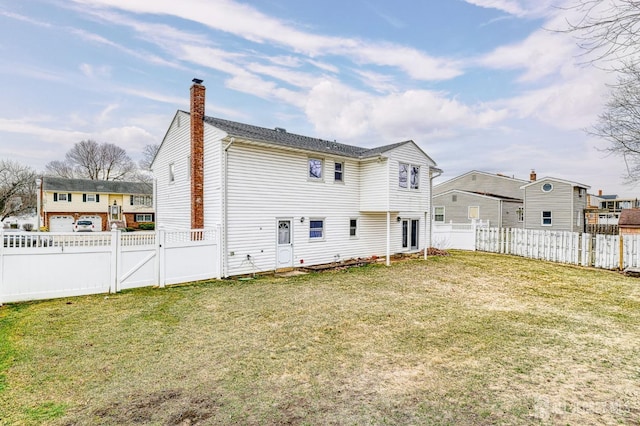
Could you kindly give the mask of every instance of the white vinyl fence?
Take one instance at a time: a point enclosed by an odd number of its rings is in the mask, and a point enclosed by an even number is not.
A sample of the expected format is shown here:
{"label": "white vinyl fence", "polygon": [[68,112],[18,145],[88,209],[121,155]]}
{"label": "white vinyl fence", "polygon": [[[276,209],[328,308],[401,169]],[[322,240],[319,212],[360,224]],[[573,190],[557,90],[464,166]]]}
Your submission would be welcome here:
{"label": "white vinyl fence", "polygon": [[476,249],[480,251],[518,255],[529,258],[608,269],[640,268],[640,235],[611,235],[543,230],[511,229],[499,228],[479,228],[476,232]]}
{"label": "white vinyl fence", "polygon": [[431,245],[436,248],[441,249],[451,249],[476,250],[476,229],[481,228],[487,228],[490,222],[476,221],[475,220],[469,223],[438,223],[434,222],[432,228],[432,240]]}
{"label": "white vinyl fence", "polygon": [[162,287],[166,285],[205,279],[218,279],[221,275],[219,250],[220,244],[220,233],[218,229],[207,230],[171,231],[161,230],[146,232],[123,233],[119,231],[90,233],[4,233],[0,231],[0,305],[3,303],[113,292],[132,288],[156,285]]}

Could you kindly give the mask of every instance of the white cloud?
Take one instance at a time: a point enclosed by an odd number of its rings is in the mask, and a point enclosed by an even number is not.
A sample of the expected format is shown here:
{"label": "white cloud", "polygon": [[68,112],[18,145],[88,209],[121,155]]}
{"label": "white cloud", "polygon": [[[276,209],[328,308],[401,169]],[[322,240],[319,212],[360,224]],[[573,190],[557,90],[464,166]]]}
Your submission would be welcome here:
{"label": "white cloud", "polygon": [[578,52],[573,40],[565,34],[556,33],[541,30],[535,32],[523,41],[500,47],[478,59],[478,64],[492,69],[522,69],[524,72],[519,79],[522,82],[528,82],[535,81],[558,72],[562,68],[574,63]]}
{"label": "white cloud", "polygon": [[468,3],[480,7],[500,10],[510,15],[522,18],[525,17],[536,17],[548,14],[550,10],[558,6],[558,0],[463,0]]}
{"label": "white cloud", "polygon": [[[351,139],[371,134],[381,135],[396,140],[414,138],[420,135],[424,137],[436,135],[451,134],[452,129],[482,128],[493,125],[506,117],[506,110],[495,110],[483,105],[471,107],[452,99],[448,99],[446,94],[423,90],[411,90],[400,93],[395,93],[385,96],[373,96],[367,93],[352,89],[338,82],[326,80],[311,89],[305,110],[308,118],[313,123],[320,134],[329,134],[333,137]],[[380,141],[370,141],[375,144]]]}
{"label": "white cloud", "polygon": [[92,64],[82,63],[79,67],[80,71],[86,76],[90,78],[96,78],[105,79],[111,77],[111,67],[106,65],[98,66],[90,65]]}
{"label": "white cloud", "polygon": [[[136,13],[146,13],[175,16],[205,25],[211,28],[229,33],[247,40],[260,44],[268,42],[291,49],[295,52],[313,58],[325,55],[341,55],[354,60],[359,63],[395,67],[401,70],[414,79],[423,80],[441,80],[453,78],[462,73],[458,63],[449,59],[432,57],[418,50],[400,45],[375,41],[365,41],[356,39],[312,34],[298,29],[290,24],[264,14],[250,6],[229,0],[219,0],[203,2],[196,0],[184,0],[179,3],[167,0],[157,0],[153,2],[142,0],[132,0],[125,2],[114,0],[73,0],[77,3],[88,6],[109,7]],[[150,39],[156,38],[156,31],[148,25],[133,25],[127,20],[113,21],[118,24],[130,25]],[[181,38],[181,45],[193,44],[187,36]],[[108,19],[108,14],[102,14]]]}

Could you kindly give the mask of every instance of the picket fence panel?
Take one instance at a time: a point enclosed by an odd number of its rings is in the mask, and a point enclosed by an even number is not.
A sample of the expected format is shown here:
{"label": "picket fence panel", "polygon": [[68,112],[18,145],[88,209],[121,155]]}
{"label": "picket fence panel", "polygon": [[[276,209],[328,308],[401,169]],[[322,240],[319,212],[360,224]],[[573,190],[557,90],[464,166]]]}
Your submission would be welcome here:
{"label": "picket fence panel", "polygon": [[114,292],[126,289],[155,285],[161,286],[204,279],[217,279],[221,278],[220,257],[220,229],[184,231],[167,231],[163,230],[129,233],[123,233],[119,231],[90,233],[37,233],[26,235],[0,232],[0,305],[4,303]]}
{"label": "picket fence panel", "polygon": [[476,250],[489,252],[515,255],[535,259],[608,269],[640,268],[640,235],[614,235],[581,233],[564,231],[536,230],[509,228],[477,228],[476,233]]}

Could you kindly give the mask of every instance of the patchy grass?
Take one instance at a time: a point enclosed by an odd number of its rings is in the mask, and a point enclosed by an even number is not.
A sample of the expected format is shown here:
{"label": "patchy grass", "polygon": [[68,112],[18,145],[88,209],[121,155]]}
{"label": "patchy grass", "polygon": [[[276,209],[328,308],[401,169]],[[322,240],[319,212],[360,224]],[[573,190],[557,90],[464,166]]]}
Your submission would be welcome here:
{"label": "patchy grass", "polygon": [[262,278],[250,281],[221,281],[159,289],[141,289],[108,296],[90,296],[0,307],[0,424],[406,424],[637,424],[640,420],[640,281],[611,272],[580,268],[493,254],[454,252],[452,256],[400,262],[389,268],[377,265],[343,271],[286,278]]}

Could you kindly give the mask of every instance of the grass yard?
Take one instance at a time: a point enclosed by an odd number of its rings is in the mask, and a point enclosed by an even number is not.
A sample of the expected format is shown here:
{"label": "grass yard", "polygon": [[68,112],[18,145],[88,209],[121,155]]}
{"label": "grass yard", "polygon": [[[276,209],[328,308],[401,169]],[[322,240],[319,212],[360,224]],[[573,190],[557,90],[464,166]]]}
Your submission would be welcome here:
{"label": "grass yard", "polygon": [[161,289],[142,289],[115,294],[0,306],[0,424],[167,424],[444,424],[457,425],[514,424],[640,424],[640,280],[619,274],[500,255],[456,251],[450,256],[400,262],[389,268],[380,265],[287,278],[261,278],[250,281],[219,281]]}

